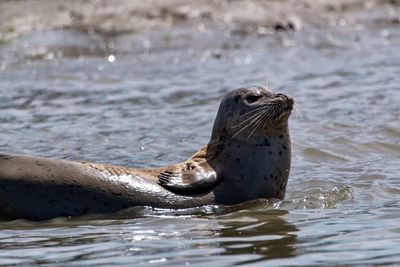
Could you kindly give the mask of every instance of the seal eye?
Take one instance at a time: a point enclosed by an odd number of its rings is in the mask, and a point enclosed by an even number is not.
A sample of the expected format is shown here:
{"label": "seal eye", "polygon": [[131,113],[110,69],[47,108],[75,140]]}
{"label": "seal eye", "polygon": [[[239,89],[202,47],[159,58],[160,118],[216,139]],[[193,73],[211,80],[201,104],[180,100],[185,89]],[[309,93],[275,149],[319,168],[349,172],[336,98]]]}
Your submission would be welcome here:
{"label": "seal eye", "polygon": [[249,104],[250,104],[255,102],[261,98],[263,96],[257,95],[249,95],[245,98],[246,100]]}

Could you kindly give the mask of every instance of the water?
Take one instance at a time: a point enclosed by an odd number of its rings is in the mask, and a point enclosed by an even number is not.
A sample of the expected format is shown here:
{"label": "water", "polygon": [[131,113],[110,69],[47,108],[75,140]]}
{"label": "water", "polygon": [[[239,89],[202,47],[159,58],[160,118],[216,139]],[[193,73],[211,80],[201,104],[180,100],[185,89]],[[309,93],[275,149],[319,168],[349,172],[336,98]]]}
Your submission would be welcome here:
{"label": "water", "polygon": [[192,28],[178,27],[172,33],[168,30],[115,35],[111,40],[69,29],[32,33],[0,44],[0,146],[2,152],[101,162],[138,167],[160,166],[183,160],[208,141],[220,99],[229,90],[251,83],[267,84],[277,91],[291,94],[298,101],[298,114],[293,114],[290,120],[293,148],[292,168],[285,201],[280,202],[256,201],[233,207],[205,207],[189,210],[172,211],[147,208],[135,208],[112,215],[92,215],[79,218],[60,218],[43,222],[14,221],[0,223],[0,265],[42,266],[121,266],[144,265],[171,266],[228,266],[237,265],[260,266],[395,265],[400,263],[400,201],[400,163],[400,80],[399,25],[379,22],[387,16],[380,8],[375,11],[362,11],[357,15],[365,20],[359,25],[328,27],[309,26],[297,31],[285,31],[272,34],[226,34],[226,30],[213,28],[193,33]]}

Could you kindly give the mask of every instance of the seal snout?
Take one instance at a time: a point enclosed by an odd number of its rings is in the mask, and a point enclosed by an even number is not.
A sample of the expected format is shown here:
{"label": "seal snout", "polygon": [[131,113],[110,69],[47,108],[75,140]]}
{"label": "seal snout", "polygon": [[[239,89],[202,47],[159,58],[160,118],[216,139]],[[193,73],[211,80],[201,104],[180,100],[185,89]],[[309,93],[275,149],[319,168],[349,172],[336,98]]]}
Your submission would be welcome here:
{"label": "seal snout", "polygon": [[294,99],[291,97],[284,94],[279,93],[275,96],[282,101],[283,105],[283,106],[286,112],[287,111],[292,110],[294,105]]}

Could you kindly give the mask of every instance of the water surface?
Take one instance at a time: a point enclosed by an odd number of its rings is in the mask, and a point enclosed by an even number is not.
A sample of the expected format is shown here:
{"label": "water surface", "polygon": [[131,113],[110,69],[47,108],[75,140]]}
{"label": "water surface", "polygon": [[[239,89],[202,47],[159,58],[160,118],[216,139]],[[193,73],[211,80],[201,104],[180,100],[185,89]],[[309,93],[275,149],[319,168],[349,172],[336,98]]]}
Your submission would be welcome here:
{"label": "water surface", "polygon": [[342,264],[358,266],[377,265],[394,265],[400,262],[400,181],[400,87],[400,30],[397,24],[390,25],[375,23],[371,26],[307,27],[298,31],[280,31],[273,34],[252,33],[240,35],[216,28],[194,33],[188,28],[177,28],[174,38],[168,39],[172,32],[165,30],[117,35],[106,42],[111,48],[94,45],[93,35],[70,29],[31,33],[0,44],[0,147],[2,152],[101,162],[138,167],[161,166],[185,159],[208,141],[220,99],[228,90],[254,83],[266,85],[277,91],[292,95],[298,101],[298,112],[291,117],[290,124],[293,146],[292,170],[285,200],[281,202],[256,201],[235,207],[205,207],[191,210],[175,211],[134,208],[118,214],[77,218],[59,218],[44,222],[13,221],[0,223],[0,265],[43,266],[122,266],[142,265],[173,266],[228,266],[244,264],[250,266],[321,266]]}

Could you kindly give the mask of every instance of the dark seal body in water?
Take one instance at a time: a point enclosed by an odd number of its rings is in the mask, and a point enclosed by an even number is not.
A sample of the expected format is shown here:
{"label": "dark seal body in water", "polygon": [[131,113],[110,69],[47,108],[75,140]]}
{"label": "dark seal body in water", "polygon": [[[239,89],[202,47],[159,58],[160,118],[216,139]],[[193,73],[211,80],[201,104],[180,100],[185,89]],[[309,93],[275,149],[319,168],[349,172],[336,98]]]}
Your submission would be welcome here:
{"label": "dark seal body in water", "polygon": [[161,208],[187,208],[212,204],[235,204],[259,198],[270,198],[283,199],[288,179],[291,159],[291,146],[288,128],[288,119],[293,107],[293,99],[283,94],[275,94],[263,87],[255,86],[230,91],[222,100],[214,125],[210,142],[184,162],[165,167],[150,169],[131,168],[101,164],[22,156],[0,154],[0,218],[23,218],[36,220],[47,219],[59,216],[75,216],[91,213],[103,213],[114,212],[131,206],[149,206]]}

